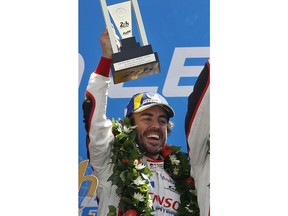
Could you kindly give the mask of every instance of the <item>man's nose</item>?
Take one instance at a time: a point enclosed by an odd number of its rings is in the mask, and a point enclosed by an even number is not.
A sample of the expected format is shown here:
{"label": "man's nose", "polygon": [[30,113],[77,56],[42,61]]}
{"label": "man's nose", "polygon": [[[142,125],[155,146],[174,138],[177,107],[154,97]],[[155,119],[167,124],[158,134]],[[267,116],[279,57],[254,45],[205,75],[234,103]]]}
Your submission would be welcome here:
{"label": "man's nose", "polygon": [[160,124],[159,120],[155,119],[152,121],[152,127],[155,128],[160,128]]}

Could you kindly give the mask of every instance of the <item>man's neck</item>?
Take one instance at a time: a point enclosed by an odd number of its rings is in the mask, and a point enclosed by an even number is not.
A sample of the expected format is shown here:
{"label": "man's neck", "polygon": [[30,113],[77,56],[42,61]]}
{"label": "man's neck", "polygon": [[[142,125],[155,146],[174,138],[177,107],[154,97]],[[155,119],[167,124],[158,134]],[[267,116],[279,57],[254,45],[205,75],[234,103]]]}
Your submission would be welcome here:
{"label": "man's neck", "polygon": [[163,159],[161,155],[159,154],[155,155],[147,154],[146,152],[145,156],[147,156],[147,157],[152,159],[155,160],[162,160]]}

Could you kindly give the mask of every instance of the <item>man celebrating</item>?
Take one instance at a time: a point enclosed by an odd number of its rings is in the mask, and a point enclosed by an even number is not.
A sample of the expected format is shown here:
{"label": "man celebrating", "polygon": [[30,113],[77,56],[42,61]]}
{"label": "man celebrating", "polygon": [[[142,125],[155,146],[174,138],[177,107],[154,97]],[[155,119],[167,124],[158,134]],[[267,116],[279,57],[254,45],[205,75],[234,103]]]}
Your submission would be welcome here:
{"label": "man celebrating", "polygon": [[[196,200],[194,184],[193,179],[186,176],[187,173],[180,169],[180,165],[188,165],[187,160],[177,158],[176,153],[166,145],[167,137],[174,125],[169,121],[174,115],[174,111],[169,105],[165,98],[157,93],[151,92],[138,93],[132,97],[125,110],[126,111],[124,125],[120,122],[110,121],[106,116],[108,89],[110,81],[110,65],[112,62],[112,49],[107,29],[105,29],[100,38],[100,42],[102,50],[102,56],[96,70],[91,74],[87,88],[85,98],[83,105],[85,128],[87,133],[87,137],[86,141],[89,159],[95,174],[99,180],[99,185],[97,191],[97,195],[99,203],[98,208],[98,215],[121,215],[125,216],[132,215],[159,215],[163,216],[180,215],[199,215],[197,203],[188,200],[188,205],[186,196],[192,200]],[[180,175],[185,184],[192,185],[190,190],[187,188],[179,192],[176,180],[170,176],[175,176]],[[133,148],[134,139],[137,147]],[[171,167],[174,169],[169,174],[167,170],[172,170]],[[169,162],[166,162],[165,158],[169,158]],[[189,212],[183,214],[178,212]],[[132,135],[134,130],[135,136]]]}

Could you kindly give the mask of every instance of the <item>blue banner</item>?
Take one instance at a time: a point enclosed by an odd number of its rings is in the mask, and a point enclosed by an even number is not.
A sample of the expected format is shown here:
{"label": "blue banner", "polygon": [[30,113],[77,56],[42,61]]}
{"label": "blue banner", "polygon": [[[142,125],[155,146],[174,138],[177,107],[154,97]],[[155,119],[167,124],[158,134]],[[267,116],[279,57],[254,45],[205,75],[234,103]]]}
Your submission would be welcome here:
{"label": "blue banner", "polygon": [[[139,92],[148,91],[154,91],[162,94],[173,108],[175,112],[175,117],[171,119],[175,125],[170,136],[168,138],[168,144],[178,145],[182,147],[182,151],[187,151],[184,127],[184,121],[187,108],[187,97],[193,90],[194,84],[199,74],[210,55],[210,0],[167,0],[163,1],[151,0],[138,0],[139,5],[148,41],[148,43],[152,45],[153,51],[158,53],[161,71],[160,74],[145,77],[140,79],[114,85],[112,81],[109,91],[107,118],[123,118],[124,114],[124,109],[132,95]],[[101,54],[101,49],[99,40],[100,36],[106,25],[104,19],[101,7],[100,1],[88,0],[79,0],[79,94],[79,176],[79,207],[80,215],[86,216],[91,215],[97,215],[97,211],[96,192],[94,186],[97,179],[92,177],[92,171],[87,159],[87,153],[85,143],[86,135],[83,120],[82,104],[86,88],[90,75],[97,67]],[[136,38],[137,42],[141,44],[134,15],[132,12],[133,28],[133,34]],[[119,3],[124,1],[107,0],[107,5]]]}

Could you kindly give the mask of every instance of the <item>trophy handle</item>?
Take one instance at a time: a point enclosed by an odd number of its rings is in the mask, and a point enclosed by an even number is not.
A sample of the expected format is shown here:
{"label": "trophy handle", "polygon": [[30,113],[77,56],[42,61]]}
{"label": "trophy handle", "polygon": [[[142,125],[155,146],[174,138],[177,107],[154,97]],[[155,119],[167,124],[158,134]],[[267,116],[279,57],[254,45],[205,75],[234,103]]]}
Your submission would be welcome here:
{"label": "trophy handle", "polygon": [[139,33],[140,35],[141,41],[143,46],[148,45],[148,42],[144,26],[142,19],[142,18],[139,7],[138,2],[137,0],[130,0],[132,3],[132,7],[133,7],[136,19]]}
{"label": "trophy handle", "polygon": [[113,53],[118,53],[119,51],[116,44],[116,41],[111,38],[114,37],[114,33],[112,27],[112,25],[109,14],[107,7],[106,0],[100,0],[101,5],[103,13],[104,18],[110,39],[111,44]]}

